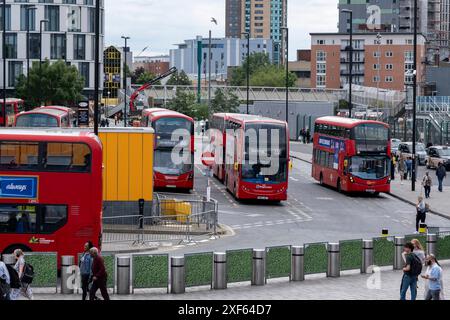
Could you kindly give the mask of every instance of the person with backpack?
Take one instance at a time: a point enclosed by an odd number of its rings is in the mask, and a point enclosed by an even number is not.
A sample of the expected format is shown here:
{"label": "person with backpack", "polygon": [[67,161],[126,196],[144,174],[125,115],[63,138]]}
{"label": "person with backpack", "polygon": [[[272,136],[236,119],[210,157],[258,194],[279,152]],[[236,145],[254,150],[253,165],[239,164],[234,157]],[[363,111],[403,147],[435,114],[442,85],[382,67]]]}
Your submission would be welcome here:
{"label": "person with backpack", "polygon": [[427,268],[425,274],[421,277],[426,280],[425,293],[425,300],[444,300],[445,298],[443,292],[442,269],[436,258],[433,254],[427,256],[426,262]]}
{"label": "person with backpack", "polygon": [[12,290],[16,299],[20,295],[21,295],[30,300],[33,300],[33,295],[32,290],[30,285],[32,281],[34,274],[32,266],[26,263],[23,251],[19,249],[14,250],[14,255],[16,259],[16,263],[14,268],[17,273],[20,280],[20,288]]}
{"label": "person with backpack", "polygon": [[90,254],[90,249],[92,249],[93,245],[91,241],[89,241],[85,244],[84,248],[84,252],[80,258],[79,265],[81,278],[82,294],[82,300],[85,301],[88,293],[89,291],[89,284],[90,278],[92,274],[92,264],[93,260]]}
{"label": "person with backpack", "polygon": [[405,261],[406,261],[405,266],[403,269],[403,276],[400,289],[400,300],[406,300],[406,294],[409,287],[411,294],[411,300],[416,300],[417,294],[417,286],[418,278],[422,271],[422,265],[420,260],[418,256],[413,253],[414,249],[414,245],[410,242],[405,244],[403,253]]}
{"label": "person with backpack", "polygon": [[11,292],[10,283],[10,277],[9,272],[4,262],[0,261],[0,301],[10,300],[10,290]]}

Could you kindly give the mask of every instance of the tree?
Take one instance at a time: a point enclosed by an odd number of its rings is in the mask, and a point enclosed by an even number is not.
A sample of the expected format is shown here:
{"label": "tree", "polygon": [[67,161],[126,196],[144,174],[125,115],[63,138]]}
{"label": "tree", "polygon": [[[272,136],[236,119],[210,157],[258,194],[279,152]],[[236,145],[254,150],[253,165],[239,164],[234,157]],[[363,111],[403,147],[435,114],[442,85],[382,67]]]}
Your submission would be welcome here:
{"label": "tree", "polygon": [[253,53],[249,55],[251,56],[246,58],[241,66],[236,68],[231,71],[231,77],[230,84],[233,86],[245,86],[247,77],[247,66],[249,62],[249,68],[250,78],[259,68],[271,65],[270,59],[268,54],[262,53]]}
{"label": "tree", "polygon": [[[261,67],[254,72],[250,79],[250,86],[269,87],[286,87],[286,73],[285,69],[274,65],[270,65]],[[291,72],[290,71],[288,79],[288,87],[295,87],[297,79],[296,75]]]}
{"label": "tree", "polygon": [[138,67],[140,68],[136,68],[134,72],[131,75],[131,80],[132,84],[136,84],[138,83],[138,79],[145,73],[145,69],[142,67]]}
{"label": "tree", "polygon": [[187,92],[184,90],[177,88],[175,96],[169,103],[168,105],[169,109],[185,114],[191,116],[193,116],[192,110],[192,106],[196,104],[196,98],[195,94]]}
{"label": "tree", "polygon": [[192,84],[192,82],[187,75],[182,69],[179,73],[178,71],[171,75],[171,76],[167,82],[166,85],[175,86],[175,85],[186,86],[191,86]]}
{"label": "tree", "polygon": [[206,104],[195,104],[191,106],[192,114],[191,112],[191,117],[198,121],[208,119],[209,115],[208,105]]}
{"label": "tree", "polygon": [[[136,84],[144,84],[151,81],[156,78],[156,75],[150,72],[145,71],[143,74],[141,74],[137,80]],[[157,81],[154,85],[161,85],[161,81]]]}
{"label": "tree", "polygon": [[19,77],[16,86],[16,94],[27,102],[28,106],[36,106],[41,104],[52,105],[61,105],[70,106],[75,104],[83,98],[82,93],[85,83],[84,79],[80,74],[75,66],[69,66],[62,60],[52,63],[47,60],[42,63],[42,69],[37,62],[30,68],[29,80],[23,75]]}
{"label": "tree", "polygon": [[220,112],[227,113],[234,113],[238,112],[240,103],[239,98],[234,94],[229,92],[225,92],[220,88],[216,90],[214,98],[211,101],[211,113],[216,113]]}

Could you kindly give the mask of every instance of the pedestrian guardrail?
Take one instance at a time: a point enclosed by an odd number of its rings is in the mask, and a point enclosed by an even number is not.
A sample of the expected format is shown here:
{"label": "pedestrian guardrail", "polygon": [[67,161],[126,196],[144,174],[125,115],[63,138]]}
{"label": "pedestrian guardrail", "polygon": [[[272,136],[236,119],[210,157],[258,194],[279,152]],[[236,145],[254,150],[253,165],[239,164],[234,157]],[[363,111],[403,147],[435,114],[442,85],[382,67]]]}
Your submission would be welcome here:
{"label": "pedestrian guardrail", "polygon": [[143,244],[152,242],[165,241],[191,242],[195,237],[213,234],[217,234],[218,218],[218,204],[216,200],[212,199],[208,201],[206,198],[189,195],[179,194],[156,194],[154,203],[152,216],[134,215],[116,216],[103,218],[103,243],[120,243]]}
{"label": "pedestrian guardrail", "polygon": [[[108,276],[108,288],[114,288],[118,294],[128,294],[136,289],[167,288],[167,292],[184,294],[186,287],[209,286],[213,289],[225,289],[229,283],[242,282],[249,282],[253,285],[265,285],[268,279],[277,278],[287,278],[291,281],[305,281],[305,274],[324,274],[328,277],[339,277],[342,271],[360,269],[360,273],[373,273],[376,266],[390,266],[397,270],[403,268],[402,251],[404,243],[412,239],[413,235],[400,237],[387,237],[364,240],[359,239],[342,241],[338,243],[313,243],[302,246],[282,246],[259,249],[230,250],[225,253],[199,253],[170,257],[170,263],[168,254],[157,255],[134,254],[130,256],[107,254],[103,255]],[[33,265],[36,273],[32,287],[57,287],[57,253],[26,253],[26,260]],[[414,235],[414,238],[425,239],[427,253],[434,254],[441,260],[450,258],[450,233],[439,233],[441,234]],[[74,261],[74,257],[65,256],[60,258],[66,268],[68,261]],[[63,291],[69,293],[75,292],[69,285],[61,283]],[[2,259],[8,264],[14,262],[5,254]],[[62,277],[62,281],[74,281],[69,277]]]}

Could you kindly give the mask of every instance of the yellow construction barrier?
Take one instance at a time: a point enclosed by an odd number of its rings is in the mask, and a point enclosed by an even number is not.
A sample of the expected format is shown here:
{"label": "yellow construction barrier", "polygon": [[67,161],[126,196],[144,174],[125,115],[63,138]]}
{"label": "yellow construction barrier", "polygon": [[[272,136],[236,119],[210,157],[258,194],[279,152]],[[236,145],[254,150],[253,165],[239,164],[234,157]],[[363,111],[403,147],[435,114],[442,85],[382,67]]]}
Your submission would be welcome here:
{"label": "yellow construction barrier", "polygon": [[168,200],[163,200],[161,203],[161,215],[166,216],[172,216],[176,215],[176,210],[175,210],[177,202],[176,200],[172,199]]}
{"label": "yellow construction barrier", "polygon": [[177,217],[177,221],[179,222],[186,223],[189,216],[191,215],[192,211],[192,205],[189,203],[183,202],[179,202],[175,204],[175,210]]}

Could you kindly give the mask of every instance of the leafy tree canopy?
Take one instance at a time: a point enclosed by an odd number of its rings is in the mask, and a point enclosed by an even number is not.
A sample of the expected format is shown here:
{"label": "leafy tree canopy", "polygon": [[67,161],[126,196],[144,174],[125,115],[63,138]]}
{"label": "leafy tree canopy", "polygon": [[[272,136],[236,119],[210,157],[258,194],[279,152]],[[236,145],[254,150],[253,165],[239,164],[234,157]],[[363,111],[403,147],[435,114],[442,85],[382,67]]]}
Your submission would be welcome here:
{"label": "leafy tree canopy", "polygon": [[182,69],[179,73],[178,71],[171,75],[171,76],[167,82],[166,84],[172,86],[178,85],[183,86],[191,86],[192,84],[192,82],[187,75]]}

